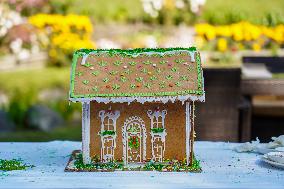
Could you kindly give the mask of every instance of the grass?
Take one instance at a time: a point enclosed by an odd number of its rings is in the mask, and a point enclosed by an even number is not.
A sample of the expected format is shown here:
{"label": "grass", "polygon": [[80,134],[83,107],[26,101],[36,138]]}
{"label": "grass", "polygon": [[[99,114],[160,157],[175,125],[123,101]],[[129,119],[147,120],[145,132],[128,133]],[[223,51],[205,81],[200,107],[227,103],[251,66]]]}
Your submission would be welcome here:
{"label": "grass", "polygon": [[[8,96],[9,103],[3,107],[8,113],[10,117],[18,127],[24,127],[25,123],[24,119],[27,111],[32,105],[37,104],[41,104],[47,106],[57,112],[66,120],[71,119],[74,112],[79,111],[81,107],[79,103],[73,103],[69,106],[68,99],[68,94],[70,78],[70,67],[65,67],[63,68],[47,68],[41,69],[20,71],[8,72],[4,72],[0,74],[0,93],[3,93]],[[39,95],[41,91],[46,90],[52,90],[57,89],[62,90],[63,94],[62,99],[39,99]]]}
{"label": "grass", "polygon": [[29,130],[19,130],[14,132],[8,133],[0,133],[0,142],[27,142],[25,141],[34,142],[43,142],[55,140],[64,140],[81,141],[81,127],[79,126],[64,126],[66,127],[62,127],[52,130],[54,131],[48,132],[37,131]]}
{"label": "grass", "polygon": [[280,23],[284,23],[284,15],[283,11],[284,7],[284,0],[273,0],[269,1],[265,0],[237,0],[239,1],[231,0],[211,0],[206,2],[206,4],[204,8],[201,16],[202,20],[204,20],[212,24],[228,24],[244,20],[249,21],[255,24],[274,25]]}
{"label": "grass", "polygon": [[22,160],[13,159],[11,160],[0,159],[0,170],[4,171],[21,170],[26,170],[24,169],[35,167],[32,165],[28,165],[23,163]]}
{"label": "grass", "polygon": [[43,89],[50,88],[56,88],[56,87],[65,89],[67,92],[69,88],[70,76],[70,70],[69,66],[64,68],[49,68],[33,70],[18,71],[12,72],[4,72],[0,74],[0,91],[2,91],[8,94],[8,95],[12,93],[16,90],[20,91],[24,93],[30,91],[31,89],[35,91],[39,91]]}

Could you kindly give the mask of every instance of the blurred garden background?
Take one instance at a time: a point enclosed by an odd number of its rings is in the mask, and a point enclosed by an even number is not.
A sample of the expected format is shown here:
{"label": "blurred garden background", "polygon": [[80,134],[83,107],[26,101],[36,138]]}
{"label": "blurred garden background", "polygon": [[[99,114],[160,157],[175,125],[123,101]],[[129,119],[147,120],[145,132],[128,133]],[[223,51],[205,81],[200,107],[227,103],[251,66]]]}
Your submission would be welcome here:
{"label": "blurred garden background", "polygon": [[76,50],[82,48],[105,48],[180,47],[197,46],[201,51],[204,70],[206,96],[207,100],[204,105],[198,106],[198,110],[197,139],[204,140],[247,141],[258,136],[265,141],[274,135],[284,134],[284,0],[278,0],[162,0],[1,0],[0,7],[0,141],[38,141],[61,140],[81,140],[81,104],[69,103],[68,98],[72,53]]}

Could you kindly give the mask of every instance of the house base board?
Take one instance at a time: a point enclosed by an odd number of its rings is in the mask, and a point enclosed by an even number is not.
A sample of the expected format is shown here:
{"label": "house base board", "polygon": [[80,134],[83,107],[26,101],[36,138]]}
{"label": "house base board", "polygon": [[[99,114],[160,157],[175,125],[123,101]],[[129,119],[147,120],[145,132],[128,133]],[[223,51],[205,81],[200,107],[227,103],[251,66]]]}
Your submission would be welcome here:
{"label": "house base board", "polygon": [[[65,168],[65,172],[105,172],[124,171],[150,171],[169,172],[187,172],[198,173],[202,172],[202,170],[199,164],[199,160],[194,160],[198,163],[184,168],[175,169],[173,166],[173,169],[168,169],[164,168],[159,170],[155,169],[149,169],[149,164],[151,162],[141,163],[130,163],[124,166],[122,162],[116,164],[122,165],[121,166],[121,168],[115,169],[109,169],[105,168],[99,169],[95,168],[76,168],[75,164],[74,164],[77,159],[75,158],[82,152],[79,150],[74,150],[71,155],[69,160]],[[156,163],[154,164],[159,165],[170,166],[171,163],[165,162],[161,163]],[[103,163],[102,163],[98,163],[96,164],[103,165]]]}

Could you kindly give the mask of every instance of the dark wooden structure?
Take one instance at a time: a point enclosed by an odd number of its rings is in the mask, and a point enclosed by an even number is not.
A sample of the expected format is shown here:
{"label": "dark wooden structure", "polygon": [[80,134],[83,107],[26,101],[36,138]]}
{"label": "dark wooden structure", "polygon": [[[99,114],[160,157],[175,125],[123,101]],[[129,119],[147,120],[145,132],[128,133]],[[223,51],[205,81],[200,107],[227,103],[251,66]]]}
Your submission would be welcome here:
{"label": "dark wooden structure", "polygon": [[[280,96],[284,96],[284,79],[243,79],[241,83],[241,92],[244,97],[244,103],[246,104],[246,108],[243,109],[243,120],[245,120],[241,125],[241,136],[240,140],[243,142],[248,141],[257,136],[256,132],[252,132],[252,129],[256,131],[256,130],[260,130],[263,132],[257,132],[264,136],[264,138],[269,139],[274,131],[274,133],[280,133],[281,128],[270,128],[277,125],[272,123],[275,122],[279,125],[284,126],[284,123],[281,124],[280,121],[283,122],[283,118],[275,117],[272,119],[275,121],[265,119],[266,115],[256,116],[258,121],[255,123],[260,126],[260,125],[266,124],[260,128],[253,128],[252,120],[253,116],[253,109],[255,108],[252,104],[252,100],[253,96],[266,95]],[[275,107],[272,111],[279,111]],[[258,124],[262,122],[264,124]]]}
{"label": "dark wooden structure", "polygon": [[238,68],[223,69],[215,68],[204,68],[204,75],[206,94],[206,103],[202,103],[198,104],[197,109],[196,128],[195,128],[197,135],[197,140],[224,141],[239,142],[239,109],[241,101],[241,93],[240,89],[241,79],[241,70]]}
{"label": "dark wooden structure", "polygon": [[[283,111],[283,106],[276,106],[271,102],[262,107],[262,105],[258,105],[253,103],[253,98],[259,96],[284,96],[284,79],[251,79],[243,78],[241,84],[241,92],[243,96],[243,105],[242,117],[243,117],[241,125],[241,141],[248,141],[257,136],[259,136],[263,139],[270,141],[270,137],[273,135],[278,135],[284,131],[284,121],[283,114],[277,111]],[[274,73],[284,73],[284,57],[278,56],[246,56],[241,59],[243,63],[263,64],[269,72]],[[272,113],[274,115],[268,115]]]}

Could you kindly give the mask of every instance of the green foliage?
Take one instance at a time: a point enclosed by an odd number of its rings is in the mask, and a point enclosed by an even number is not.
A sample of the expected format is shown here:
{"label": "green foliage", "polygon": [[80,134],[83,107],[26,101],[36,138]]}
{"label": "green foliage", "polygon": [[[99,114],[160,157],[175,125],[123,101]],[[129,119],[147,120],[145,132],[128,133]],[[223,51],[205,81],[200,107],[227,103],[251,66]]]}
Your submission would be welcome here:
{"label": "green foliage", "polygon": [[132,89],[136,88],[136,85],[135,84],[131,84],[130,87]]}
{"label": "green foliage", "polygon": [[123,76],[120,78],[120,81],[125,82],[127,81],[127,78]]}
{"label": "green foliage", "polygon": [[72,0],[74,1],[73,6],[70,7],[67,12],[72,13],[82,14],[90,16],[95,22],[96,23],[105,23],[118,22],[123,23],[130,22],[130,23],[138,21],[142,19],[144,19],[143,18],[145,14],[143,10],[142,5],[140,0],[117,0],[113,1],[97,0],[96,1],[90,0],[86,0],[82,1],[76,0],[77,1]]}
{"label": "green foliage", "polygon": [[180,82],[176,82],[175,85],[179,87],[181,86],[181,83]]}
{"label": "green foliage", "polygon": [[118,169],[123,169],[123,164],[115,161],[105,163],[101,163],[99,162],[93,161],[93,163],[88,164],[84,164],[83,161],[82,154],[79,154],[75,156],[75,160],[74,164],[76,168],[76,169],[83,170],[96,170],[100,169],[105,170],[109,170],[107,171]]}
{"label": "green foliage", "polygon": [[136,62],[133,61],[129,62],[129,65],[134,66],[138,63]]}
{"label": "green foliage", "polygon": [[169,61],[163,60],[162,60],[158,63],[162,64],[162,65],[167,63]]}
{"label": "green foliage", "polygon": [[92,89],[93,91],[98,92],[98,90],[99,90],[97,86],[94,86]]}
{"label": "green foliage", "polygon": [[116,90],[120,89],[120,85],[116,84],[115,84],[111,87],[115,90]]}
{"label": "green foliage", "polygon": [[95,71],[91,73],[95,76],[99,75],[100,71],[98,70]]}
{"label": "green foliage", "polygon": [[79,77],[82,76],[82,72],[78,72],[75,74]]}
{"label": "green foliage", "polygon": [[143,64],[148,65],[152,64],[152,61],[148,60],[146,61],[144,61]]}
{"label": "green foliage", "polygon": [[137,77],[135,80],[138,82],[142,82],[143,81],[143,77]]}
{"label": "green foliage", "polygon": [[[12,93],[10,101],[7,107],[5,107],[10,117],[18,127],[24,127],[24,120],[27,109],[33,104],[35,103],[36,99],[36,92],[33,90],[32,89],[27,91],[28,92],[24,92],[18,89],[15,89],[13,95]],[[18,98],[21,97],[20,99]]]}
{"label": "green foliage", "polygon": [[0,76],[0,81],[1,91],[8,95],[9,99],[9,104],[5,108],[11,118],[15,123],[19,127],[24,127],[24,117],[27,110],[30,106],[34,104],[39,103],[46,105],[59,113],[67,120],[71,118],[74,112],[80,111],[81,105],[77,103],[73,103],[69,105],[68,99],[60,99],[56,100],[48,99],[45,101],[40,102],[38,98],[38,93],[45,89],[52,89],[56,88],[61,89],[66,92],[66,97],[68,92],[69,87],[70,75],[70,68],[44,68],[46,69],[36,70],[21,71],[1,73]]}
{"label": "green foliage", "polygon": [[131,167],[124,166],[123,162],[112,161],[112,162],[105,163],[101,163],[98,157],[95,156],[92,160],[92,163],[88,164],[84,164],[83,161],[82,155],[81,153],[74,156],[75,160],[74,164],[76,169],[83,170],[90,170],[88,171],[95,170],[111,171],[118,170],[131,170],[152,171],[174,171],[178,172],[181,171],[196,172],[200,172],[201,170],[200,162],[194,158],[193,161],[192,165],[186,165],[186,160],[182,161],[174,160],[168,160],[162,163],[158,162],[151,161],[142,166],[138,167],[131,168]]}
{"label": "green foliage", "polygon": [[117,71],[112,70],[113,71],[108,72],[111,74],[109,75],[115,75],[119,72]]}
{"label": "green foliage", "polygon": [[200,161],[199,161],[194,158],[193,161],[192,165],[188,165],[186,164],[186,160],[182,161],[174,160],[166,160],[166,161],[161,163],[159,162],[155,162],[151,161],[146,164],[143,168],[143,170],[149,170],[166,171],[173,171],[177,172],[182,171],[196,172],[200,172],[201,170]]}
{"label": "green foliage", "polygon": [[171,68],[172,73],[173,72],[177,72],[177,68],[176,67],[172,67],[174,68]]}
{"label": "green foliage", "polygon": [[158,78],[154,75],[155,76],[151,76],[150,79],[152,81],[158,80],[156,79]]}
{"label": "green foliage", "polygon": [[188,76],[184,75],[185,76],[181,76],[180,79],[184,81],[188,80]]}
{"label": "green foliage", "polygon": [[15,94],[15,90],[17,90],[22,93],[28,93],[31,89],[31,88],[36,92],[37,92],[43,89],[50,88],[57,88],[55,87],[61,88],[67,91],[69,90],[70,74],[70,68],[65,67],[67,68],[49,68],[33,70],[18,71],[1,73],[0,76],[0,82],[1,90],[6,93],[8,93],[8,95]]}
{"label": "green foliage", "polygon": [[70,120],[75,112],[81,112],[81,104],[79,103],[69,103],[68,99],[62,99],[53,101],[46,102],[38,102],[47,105],[48,107],[57,112],[67,121]]}
{"label": "green foliage", "polygon": [[122,61],[120,60],[118,60],[113,63],[115,66],[120,66],[122,63]]}
{"label": "green foliage", "polygon": [[100,131],[100,135],[103,136],[110,135],[114,135],[117,133],[115,131],[111,130],[105,130],[101,133]]}
{"label": "green foliage", "polygon": [[173,78],[173,76],[171,75],[167,75],[165,78],[168,80],[172,80]]}
{"label": "green foliage", "polygon": [[149,83],[145,83],[144,86],[149,89],[151,88],[151,84]]}
{"label": "green foliage", "polygon": [[90,82],[87,80],[83,80],[82,83],[86,85]]}
{"label": "green foliage", "polygon": [[160,83],[159,84],[160,88],[165,88],[165,81],[164,81]]}
{"label": "green foliage", "polygon": [[74,0],[49,0],[48,3],[50,6],[50,11],[51,13],[62,14],[66,14],[68,11],[69,10],[74,6],[76,1]]}
{"label": "green foliage", "polygon": [[165,129],[163,128],[153,128],[150,130],[154,133],[163,133]]}
{"label": "green foliage", "polygon": [[140,145],[140,144],[139,140],[137,136],[131,136],[133,137],[129,137],[128,141],[128,145],[131,149],[132,148],[138,149]]}
{"label": "green foliage", "polygon": [[4,171],[21,170],[25,170],[25,169],[34,167],[33,165],[29,165],[25,164],[22,163],[22,160],[12,159],[13,160],[8,160],[0,159],[0,170]]}
{"label": "green foliage", "polygon": [[108,78],[104,78],[103,81],[104,82],[106,83],[110,81],[109,80]]}
{"label": "green foliage", "polygon": [[150,170],[155,171],[153,170],[161,171],[162,171],[162,170],[165,165],[161,163],[156,163],[152,161],[148,163],[142,168],[145,170]]}
{"label": "green foliage", "polygon": [[98,64],[99,66],[103,67],[107,65],[107,62],[102,60],[103,61],[99,61]]}
{"label": "green foliage", "polygon": [[[80,49],[74,52],[74,56],[77,55],[80,57],[81,57],[87,54],[93,53],[96,55],[100,55],[104,52],[109,55],[118,54],[121,56],[124,56],[132,58],[135,55],[137,55],[141,53],[151,52],[162,53],[180,50],[189,51],[191,52],[196,51],[196,47],[187,47],[189,48],[181,47],[174,47],[172,48],[144,48],[126,49],[89,49],[83,48],[85,49]],[[147,65],[151,64],[153,62],[149,61],[144,61],[143,63]],[[176,54],[166,54],[166,56],[173,56]]]}
{"label": "green foliage", "polygon": [[1,141],[12,142],[44,142],[61,139],[59,140],[64,140],[81,141],[81,125],[79,124],[77,125],[68,125],[64,127],[60,127],[53,130],[49,132],[30,130],[18,130],[14,132],[8,133],[1,133],[0,131],[0,139]]}
{"label": "green foliage", "polygon": [[186,62],[184,59],[176,59],[175,62],[179,64]]}
{"label": "green foliage", "polygon": [[94,66],[88,62],[87,62],[84,64],[82,65],[88,68],[92,66]]}

